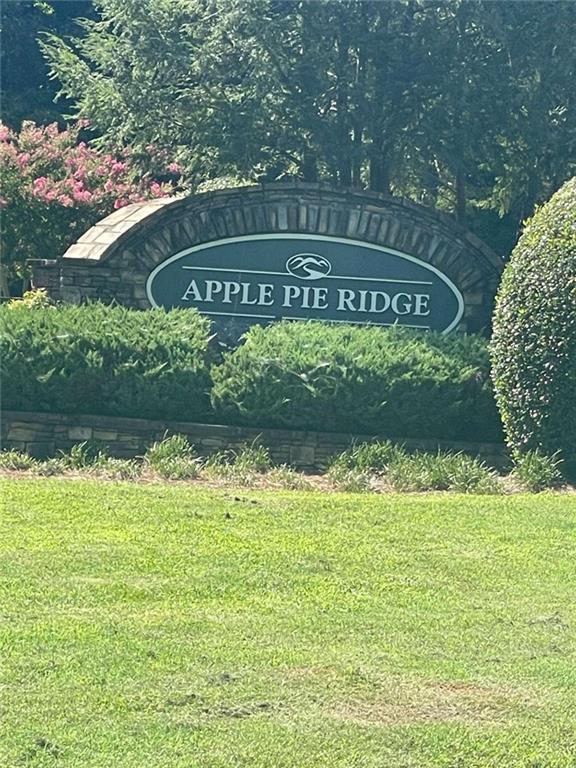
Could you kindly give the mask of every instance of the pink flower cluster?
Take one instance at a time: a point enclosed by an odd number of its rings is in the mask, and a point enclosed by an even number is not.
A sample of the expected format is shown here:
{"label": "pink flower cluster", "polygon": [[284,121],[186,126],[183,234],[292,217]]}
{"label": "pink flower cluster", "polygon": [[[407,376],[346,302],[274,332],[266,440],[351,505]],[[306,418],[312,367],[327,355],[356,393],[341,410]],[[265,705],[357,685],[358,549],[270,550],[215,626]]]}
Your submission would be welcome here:
{"label": "pink flower cluster", "polygon": [[[70,208],[91,207],[104,215],[110,210],[147,199],[169,195],[174,192],[177,178],[170,184],[157,182],[150,173],[139,173],[132,162],[129,147],[117,155],[100,151],[79,140],[80,131],[87,126],[87,121],[80,121],[75,125],[61,131],[57,124],[38,126],[30,122],[24,123],[19,134],[0,124],[0,179],[2,183],[2,205],[9,206],[11,199],[29,197],[46,204]],[[178,177],[181,172],[180,166],[173,162],[166,165],[163,173]]]}

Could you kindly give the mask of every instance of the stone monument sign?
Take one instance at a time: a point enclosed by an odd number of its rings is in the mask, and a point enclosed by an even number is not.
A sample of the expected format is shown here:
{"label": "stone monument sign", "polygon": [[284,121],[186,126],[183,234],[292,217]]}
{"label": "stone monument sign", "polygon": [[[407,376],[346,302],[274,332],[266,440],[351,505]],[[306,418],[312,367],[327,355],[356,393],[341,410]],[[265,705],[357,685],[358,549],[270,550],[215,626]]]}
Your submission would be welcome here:
{"label": "stone monument sign", "polygon": [[33,262],[35,287],[47,287],[54,296],[65,301],[103,300],[142,309],[192,307],[211,317],[216,324],[241,330],[254,323],[267,323],[279,319],[301,320],[310,319],[385,326],[398,325],[449,332],[458,330],[478,333],[487,328],[503,262],[484,243],[454,222],[450,216],[402,200],[361,191],[297,182],[276,183],[178,198],[166,198],[123,207],[95,225],[56,262]]}

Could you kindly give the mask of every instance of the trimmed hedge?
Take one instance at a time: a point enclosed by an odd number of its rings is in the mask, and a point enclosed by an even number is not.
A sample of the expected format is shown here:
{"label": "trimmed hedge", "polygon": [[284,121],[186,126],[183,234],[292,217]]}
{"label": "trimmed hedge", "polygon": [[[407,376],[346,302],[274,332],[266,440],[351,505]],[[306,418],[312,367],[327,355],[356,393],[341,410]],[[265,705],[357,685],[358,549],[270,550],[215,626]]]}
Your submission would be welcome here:
{"label": "trimmed hedge", "polygon": [[576,177],[562,187],[532,218],[517,245],[505,271],[497,299],[492,346],[493,374],[496,394],[509,445],[516,454],[523,454],[531,450],[540,450],[549,455],[560,450],[572,474],[576,468]]}
{"label": "trimmed hedge", "polygon": [[221,420],[228,423],[256,426],[376,434],[389,437],[424,438],[482,441],[498,441],[502,439],[500,422],[491,389],[487,343],[478,337],[446,336],[397,328],[388,329],[330,325],[312,322],[279,322],[266,327],[254,326],[246,335],[244,344],[226,356],[222,364],[213,368],[212,401]]}
{"label": "trimmed hedge", "polygon": [[483,441],[501,441],[501,428],[491,389],[486,342],[478,337],[445,336],[402,329],[363,328],[314,322],[299,323],[281,322],[265,327],[254,326],[246,335],[243,344],[216,363],[211,351],[210,321],[191,310],[143,311],[94,304],[77,306],[0,308],[0,351],[3,362],[2,408],[9,410],[84,413],[171,420],[202,421],[256,426],[376,434],[388,437]]}
{"label": "trimmed hedge", "polygon": [[96,414],[192,421],[205,420],[211,411],[209,397],[210,383],[209,321],[192,310],[158,311],[145,312],[97,304],[84,306],[65,305],[39,309],[0,307],[0,351],[2,359],[2,405],[4,409]]}

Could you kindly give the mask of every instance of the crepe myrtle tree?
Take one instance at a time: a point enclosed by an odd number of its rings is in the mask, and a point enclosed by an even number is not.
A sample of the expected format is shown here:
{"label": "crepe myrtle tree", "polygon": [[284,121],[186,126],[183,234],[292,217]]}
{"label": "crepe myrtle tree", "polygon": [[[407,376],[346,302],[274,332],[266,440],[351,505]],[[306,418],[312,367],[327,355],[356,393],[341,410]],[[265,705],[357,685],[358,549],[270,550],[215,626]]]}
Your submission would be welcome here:
{"label": "crepe myrtle tree", "polygon": [[46,126],[38,126],[32,122],[24,122],[20,131],[16,133],[0,123],[0,203],[3,221],[1,240],[3,259],[1,278],[1,293],[8,296],[10,279],[26,276],[26,260],[34,258],[58,258],[84,232],[98,220],[118,208],[136,202],[172,194],[177,190],[180,178],[180,167],[152,145],[147,147],[148,171],[142,172],[141,156],[135,163],[131,148],[126,147],[116,152],[97,150],[81,139],[82,133],[88,126],[86,121],[80,121],[62,130],[56,123]]}

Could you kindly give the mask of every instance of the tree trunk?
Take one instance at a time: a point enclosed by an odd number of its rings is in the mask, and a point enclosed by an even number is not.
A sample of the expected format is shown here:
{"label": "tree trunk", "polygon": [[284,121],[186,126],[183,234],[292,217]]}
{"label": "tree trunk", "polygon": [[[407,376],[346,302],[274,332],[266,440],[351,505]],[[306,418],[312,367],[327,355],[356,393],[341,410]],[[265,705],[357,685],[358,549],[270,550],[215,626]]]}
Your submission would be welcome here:
{"label": "tree trunk", "polygon": [[457,220],[460,224],[465,225],[466,219],[466,190],[465,175],[462,170],[457,171],[455,183],[456,185],[456,207],[455,211]]}
{"label": "tree trunk", "polygon": [[5,298],[10,296],[10,293],[8,279],[8,268],[4,265],[0,265],[0,296]]}
{"label": "tree trunk", "polygon": [[338,158],[338,177],[339,183],[345,186],[350,186],[352,179],[352,155],[351,138],[349,128],[349,103],[347,71],[348,67],[349,41],[347,31],[342,27],[337,42],[338,48],[337,71],[338,82],[337,87],[337,128],[338,144],[337,148]]}
{"label": "tree trunk", "polygon": [[362,134],[363,132],[361,127],[355,127],[353,134],[353,150],[352,173],[351,181],[353,186],[359,187],[362,185],[361,174],[362,139]]}
{"label": "tree trunk", "polygon": [[316,158],[314,154],[310,150],[306,150],[303,154],[302,160],[300,164],[300,169],[303,181],[308,182],[318,182],[318,170]]}
{"label": "tree trunk", "polygon": [[382,193],[391,195],[391,178],[390,165],[388,159],[388,152],[384,142],[380,140],[370,153],[369,182],[369,189]]}

